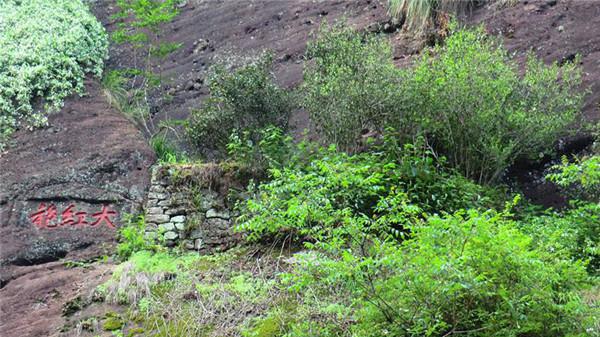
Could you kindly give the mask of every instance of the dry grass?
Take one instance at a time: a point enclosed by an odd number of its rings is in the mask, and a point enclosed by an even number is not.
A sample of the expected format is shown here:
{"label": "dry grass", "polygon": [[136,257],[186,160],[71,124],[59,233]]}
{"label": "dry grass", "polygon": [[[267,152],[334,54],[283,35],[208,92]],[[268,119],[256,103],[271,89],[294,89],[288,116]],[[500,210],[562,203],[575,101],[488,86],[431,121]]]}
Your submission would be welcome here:
{"label": "dry grass", "polygon": [[116,304],[135,303],[151,294],[151,286],[159,283],[167,278],[169,274],[165,272],[152,273],[135,271],[135,265],[131,262],[125,262],[122,270],[117,277],[107,284],[105,301],[110,304]]}
{"label": "dry grass", "polygon": [[456,13],[472,5],[475,0],[389,0],[389,14],[400,22],[404,21],[404,27],[409,30],[416,32],[423,32],[429,27],[433,27],[438,16],[444,13]]}
{"label": "dry grass", "polygon": [[284,295],[281,288],[277,286],[276,274],[282,270],[274,257],[268,255],[257,257],[242,256],[238,255],[216,268],[208,268],[187,281],[174,279],[172,285],[166,293],[150,297],[145,311],[139,311],[143,318],[145,329],[157,332],[157,336],[241,336],[241,330],[251,322],[253,318],[259,316],[264,313]]}
{"label": "dry grass", "polygon": [[129,308],[129,322],[123,331],[138,327],[152,336],[242,336],[242,331],[252,325],[257,317],[261,317],[290,296],[285,288],[280,283],[279,275],[291,268],[286,259],[289,254],[282,254],[282,249],[274,247],[248,248],[237,248],[224,253],[203,256],[197,255],[173,256],[169,258],[161,257],[150,263],[129,261],[124,263],[113,276],[112,280],[104,286],[105,302],[115,304],[127,304]]}

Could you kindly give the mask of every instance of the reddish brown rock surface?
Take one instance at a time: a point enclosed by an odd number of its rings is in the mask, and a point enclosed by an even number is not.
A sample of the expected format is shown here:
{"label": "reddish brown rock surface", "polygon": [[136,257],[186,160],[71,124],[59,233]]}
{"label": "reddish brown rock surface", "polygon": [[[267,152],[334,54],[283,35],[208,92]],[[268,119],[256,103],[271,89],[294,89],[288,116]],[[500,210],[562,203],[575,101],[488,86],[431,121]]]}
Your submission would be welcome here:
{"label": "reddish brown rock surface", "polygon": [[[0,159],[0,336],[47,336],[57,334],[63,324],[62,306],[77,294],[90,292],[109,267],[103,266],[89,270],[69,269],[58,259],[79,260],[113,253],[116,230],[104,220],[91,227],[97,218],[92,217],[104,207],[117,212],[107,218],[117,227],[121,222],[120,216],[140,206],[149,182],[148,168],[154,160],[154,155],[143,136],[122,114],[109,108],[96,82],[88,82],[88,97],[69,99],[62,111],[51,116],[49,127],[31,132],[22,130],[15,135],[13,145]],[[52,228],[38,228],[28,216],[43,204],[57,207],[57,217],[49,223],[65,220],[60,214],[71,204],[80,212],[87,212],[87,225],[69,225]],[[73,221],[78,219],[73,213]]]}

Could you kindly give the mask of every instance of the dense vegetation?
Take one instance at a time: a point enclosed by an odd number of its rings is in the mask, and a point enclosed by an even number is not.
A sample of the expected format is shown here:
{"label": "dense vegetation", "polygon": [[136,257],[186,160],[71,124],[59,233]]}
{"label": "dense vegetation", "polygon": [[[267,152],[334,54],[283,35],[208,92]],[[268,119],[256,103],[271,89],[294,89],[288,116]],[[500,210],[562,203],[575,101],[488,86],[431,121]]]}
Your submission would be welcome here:
{"label": "dense vegetation", "polygon": [[[413,65],[402,70],[393,64],[391,43],[383,38],[355,31],[346,25],[322,26],[316,39],[308,44],[303,82],[297,89],[281,88],[271,71],[272,57],[268,54],[241,65],[218,64],[207,78],[211,95],[180,124],[200,156],[226,158],[227,164],[254,178],[246,190],[236,194],[236,229],[249,243],[226,252],[203,256],[165,248],[157,235],[148,235],[144,216],[131,216],[119,230],[120,242],[115,256],[123,262],[93,296],[95,300],[129,307],[125,314],[107,313],[102,328],[114,335],[287,337],[478,336],[550,337],[600,336],[598,297],[600,270],[600,172],[597,151],[555,166],[547,178],[564,188],[572,202],[562,210],[540,210],[500,183],[505,170],[521,158],[534,159],[553,151],[555,141],[566,134],[580,112],[583,96],[580,86],[581,72],[576,62],[546,65],[532,55],[521,70],[499,41],[486,35],[482,28],[460,29],[452,22],[445,40],[416,59]],[[34,125],[43,122],[44,114],[36,109],[37,99],[57,108],[69,92],[81,90],[85,72],[99,73],[106,54],[106,38],[102,28],[80,2],[28,0],[0,3],[3,16],[0,22],[0,57],[9,61],[0,65],[0,125],[5,136],[24,122]],[[149,131],[150,100],[161,85],[161,71],[155,72],[151,62],[176,50],[180,45],[163,43],[161,27],[178,15],[177,0],[116,0],[114,43],[132,46],[133,67],[113,69],[102,80],[110,102]],[[438,15],[437,10],[457,3],[437,1],[392,1],[392,11],[404,14],[409,26],[417,30]],[[192,161],[188,155],[179,153],[164,134],[152,135],[151,143],[161,163],[170,163],[169,171],[177,177],[177,163]],[[310,115],[317,141],[294,140],[288,128],[290,114],[300,108]],[[18,51],[31,43],[42,47],[30,59]],[[38,23],[40,9],[48,11],[49,23]],[[25,80],[16,84],[6,79],[20,74]],[[22,22],[35,29],[23,30]],[[73,25],[66,35],[64,25]]]}
{"label": "dense vegetation", "polygon": [[405,70],[393,66],[389,42],[371,37],[365,39],[348,28],[339,27],[332,29],[324,28],[319,39],[310,45],[308,53],[316,62],[305,73],[306,108],[311,112],[312,119],[328,141],[339,145],[342,149],[351,150],[357,147],[360,134],[366,130],[381,132],[387,127],[393,127],[403,143],[423,135],[437,152],[446,156],[452,165],[468,177],[482,183],[497,181],[504,169],[520,157],[534,157],[551,150],[553,141],[562,136],[580,111],[583,96],[576,91],[580,83],[580,72],[574,63],[560,67],[556,64],[547,66],[530,55],[524,76],[519,75],[519,68],[499,42],[485,35],[482,29],[455,31],[446,41],[419,59],[413,67]]}
{"label": "dense vegetation", "polygon": [[201,149],[225,151],[230,135],[239,136],[245,132],[250,140],[257,141],[259,135],[258,128],[270,125],[285,128],[293,105],[291,95],[276,84],[270,71],[272,60],[271,55],[265,55],[259,59],[232,70],[222,63],[214,67],[211,76],[208,80],[211,93],[210,98],[205,101],[200,109],[192,111],[191,117],[187,124],[187,132],[191,141]]}
{"label": "dense vegetation", "polygon": [[[251,167],[256,180],[239,203],[236,230],[246,236],[250,246],[207,257],[170,255],[143,236],[143,218],[122,230],[121,256],[131,258],[102,290],[109,301],[129,304],[143,332],[150,329],[159,335],[310,336],[594,336],[599,334],[597,297],[600,254],[600,206],[597,199],[597,156],[592,155],[554,167],[548,178],[571,191],[572,205],[562,210],[540,210],[510,192],[499,182],[504,170],[520,158],[536,158],[553,150],[553,143],[566,132],[579,113],[582,100],[579,69],[574,63],[546,65],[531,55],[522,73],[498,41],[485,35],[482,29],[458,29],[452,24],[452,34],[407,69],[396,69],[391,60],[391,45],[384,39],[360,34],[345,26],[323,26],[317,39],[309,44],[304,81],[297,91],[279,87],[270,71],[269,57],[234,68],[217,65],[210,80],[211,97],[185,123],[189,138],[206,156],[205,147],[225,155],[239,167]],[[292,109],[306,108],[322,142],[294,141],[285,128]],[[267,247],[292,249],[300,244],[303,249],[277,263]],[[156,147],[170,163],[177,163],[176,151],[157,141]],[[192,292],[195,298],[183,305],[175,300]]]}
{"label": "dense vegetation", "polygon": [[47,121],[46,113],[59,109],[66,97],[74,92],[84,94],[84,77],[88,72],[100,77],[104,61],[108,56],[108,40],[103,27],[90,12],[86,4],[79,0],[25,0],[21,1],[7,0],[0,3],[0,150],[5,146],[9,136],[17,129],[24,126],[33,127],[44,125]]}

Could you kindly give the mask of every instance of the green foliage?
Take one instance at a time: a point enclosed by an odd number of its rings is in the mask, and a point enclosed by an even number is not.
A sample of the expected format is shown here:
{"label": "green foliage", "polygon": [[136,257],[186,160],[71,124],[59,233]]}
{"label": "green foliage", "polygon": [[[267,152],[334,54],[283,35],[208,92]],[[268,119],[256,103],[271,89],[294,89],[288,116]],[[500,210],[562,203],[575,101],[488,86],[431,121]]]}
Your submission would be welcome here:
{"label": "green foliage", "polygon": [[290,324],[295,321],[295,317],[292,316],[289,311],[276,308],[266,315],[256,320],[248,327],[241,331],[241,335],[244,337],[275,337],[282,336]]}
{"label": "green foliage", "polygon": [[562,187],[571,187],[578,186],[580,190],[578,194],[579,196],[600,201],[600,155],[592,155],[592,156],[581,158],[576,158],[574,163],[569,163],[568,158],[563,156],[561,165],[556,165],[552,168],[555,172],[546,176],[546,178]]}
{"label": "green foliage", "polygon": [[[120,11],[113,15],[113,19],[128,19],[126,22],[119,25],[119,29],[113,32],[112,38],[117,43],[130,43],[138,47],[145,42],[149,41],[153,37],[148,33],[153,33],[158,37],[160,30],[160,26],[171,21],[179,14],[176,5],[179,1],[177,0],[117,0],[115,4],[119,7]],[[130,30],[128,26],[135,29]]]}
{"label": "green foliage", "polygon": [[181,47],[181,43],[163,41],[162,30],[165,24],[171,22],[179,13],[177,5],[181,0],[116,0],[119,11],[111,17],[115,20],[119,20],[117,28],[111,35],[112,40],[119,44],[125,44],[132,47],[131,68],[114,70],[103,81],[105,94],[113,105],[138,125],[150,133],[152,128],[148,124],[151,109],[149,97],[155,93],[154,88],[161,85],[162,75],[160,66],[157,75],[153,71],[152,62],[154,58],[164,58]]}
{"label": "green foliage", "polygon": [[[231,71],[221,64],[210,77],[211,96],[187,122],[186,131],[197,146],[211,150],[227,150],[235,163],[267,171],[270,180],[249,188],[252,197],[240,205],[237,230],[245,232],[250,240],[290,237],[304,240],[305,251],[269,262],[269,255],[259,251],[241,254],[252,259],[250,268],[234,253],[200,256],[147,251],[153,248],[144,235],[143,218],[123,228],[119,254],[130,259],[117,268],[104,292],[109,302],[128,303],[146,333],[158,336],[221,335],[306,337],[323,336],[379,337],[384,336],[481,336],[546,337],[598,335],[598,308],[582,299],[592,279],[586,271],[597,275],[599,263],[600,205],[583,203],[570,210],[531,215],[515,222],[508,203],[504,212],[494,211],[505,201],[503,193],[471,182],[494,182],[516,158],[544,153],[574,118],[582,98],[573,91],[579,83],[579,71],[573,64],[546,66],[530,57],[523,78],[503,48],[477,30],[456,31],[431,54],[424,55],[413,69],[399,70],[392,65],[390,45],[383,40],[355,34],[345,27],[322,28],[320,38],[308,48],[312,62],[305,72],[304,104],[327,141],[336,144],[324,149],[306,141],[295,145],[285,131],[290,111],[294,108],[290,93],[274,84],[269,56]],[[175,150],[160,136],[151,141],[162,162],[178,161]],[[195,173],[205,182],[222,168],[212,164]],[[145,38],[132,35],[132,43]],[[174,180],[188,178],[175,173]],[[119,78],[108,80],[119,85]]]}
{"label": "green foliage", "polygon": [[108,313],[105,320],[103,324],[103,330],[106,331],[113,331],[121,329],[125,322],[123,320],[119,315],[113,312],[112,313]]}
{"label": "green foliage", "polygon": [[446,172],[428,151],[419,146],[407,145],[395,152],[390,138],[380,150],[352,155],[338,151],[333,147],[312,153],[305,151],[303,143],[287,167],[270,169],[272,180],[261,185],[255,190],[251,188],[254,197],[241,205],[242,215],[239,220],[238,230],[248,231],[250,239],[257,239],[266,234],[300,235],[316,238],[329,235],[329,231],[344,224],[347,219],[362,214],[368,216],[381,217],[387,221],[394,222],[395,213],[404,210],[416,216],[422,211],[430,213],[448,212],[462,208],[490,204],[487,191],[456,174]]}
{"label": "green foliage", "polygon": [[315,60],[305,71],[305,105],[326,141],[339,145],[342,150],[353,150],[359,147],[359,136],[366,131],[382,132],[384,127],[393,127],[401,142],[410,142],[419,135],[425,135],[436,152],[447,157],[449,162],[466,176],[482,183],[496,182],[507,167],[520,157],[537,157],[552,150],[553,142],[566,133],[567,127],[574,121],[581,107],[583,94],[576,91],[581,83],[581,72],[575,63],[545,65],[530,54],[524,75],[520,76],[518,67],[498,41],[485,35],[482,28],[457,30],[453,23],[454,30],[444,43],[419,59],[414,67],[406,70],[396,69],[392,63],[389,42],[371,37],[363,37],[347,28],[337,26],[331,29],[322,28],[320,36],[308,49],[308,56]]}
{"label": "green foliage", "polygon": [[[126,71],[114,69],[112,70],[106,71],[102,79],[102,84],[104,93],[107,98],[110,105],[121,111],[125,111],[127,106],[129,105],[129,94],[127,89],[128,79],[126,76]],[[131,116],[132,120],[136,120],[136,115],[135,114]]]}
{"label": "green foliage", "polygon": [[139,251],[148,250],[156,248],[156,238],[150,234],[145,232],[146,228],[145,218],[142,214],[136,217],[130,215],[126,217],[126,224],[118,229],[119,240],[120,242],[117,247],[117,254],[121,259],[126,260],[134,253]]}
{"label": "green foliage", "polygon": [[521,221],[520,226],[522,230],[533,238],[533,242],[541,248],[549,252],[562,254],[567,258],[584,261],[586,262],[588,271],[592,274],[600,275],[600,204],[592,203],[576,203],[573,208],[561,212],[549,211],[544,214],[537,216],[531,216],[527,217]]}
{"label": "green foliage", "polygon": [[[399,243],[394,238],[375,236],[360,220],[347,224],[345,238],[319,242],[314,245],[324,253],[306,254],[295,271],[286,278],[293,289],[316,296],[344,292],[346,296],[327,297],[333,301],[328,307],[339,313],[350,310],[345,322],[337,323],[345,330],[337,336],[447,336],[458,333],[476,336],[583,336],[593,322],[593,314],[577,293],[587,287],[587,275],[582,264],[532,247],[530,238],[519,231],[504,215],[493,212],[460,211],[452,215],[429,217],[426,221],[412,223],[411,238]],[[333,334],[313,332],[312,336],[327,336]],[[308,326],[318,326],[315,321]]]}
{"label": "green foliage", "polygon": [[[160,78],[153,74],[152,72],[133,68],[125,68],[121,69],[112,69],[106,72],[102,80],[103,92],[110,105],[118,110],[122,113],[133,123],[149,132],[148,119],[150,116],[150,106],[148,102],[148,90],[150,86],[155,86],[160,84]],[[136,78],[143,78],[142,85],[137,85]]]}
{"label": "green foliage", "polygon": [[164,58],[168,56],[170,54],[181,48],[184,45],[181,43],[161,42],[163,43],[160,43],[155,47],[151,49],[151,52],[152,56],[160,58]]}
{"label": "green foliage", "polygon": [[[227,252],[201,256],[197,254],[178,255],[165,253],[155,254],[144,252],[134,254],[130,260],[117,268],[108,289],[119,285],[124,297],[131,297],[130,319],[143,328],[145,335],[160,336],[240,336],[239,331],[251,321],[277,299],[280,292],[272,268],[276,265],[273,259],[266,255],[256,260],[247,249],[235,248]],[[133,288],[139,294],[135,297],[130,295]]]}
{"label": "green foliage", "polygon": [[392,62],[392,52],[390,44],[384,39],[368,35],[363,36],[354,32],[351,28],[340,24],[330,27],[324,24],[320,27],[318,39],[308,44],[307,56],[313,63],[305,69],[302,91],[304,95],[304,105],[310,114],[311,120],[328,144],[337,144],[342,150],[353,150],[357,148],[360,135],[365,131],[383,131],[386,116],[403,114],[399,104],[398,89],[400,81],[399,71]]}
{"label": "green foliage", "polygon": [[285,134],[281,128],[273,127],[267,127],[256,131],[258,142],[254,143],[250,131],[246,130],[240,133],[235,131],[231,134],[227,148],[230,159],[240,164],[258,171],[264,171],[270,167],[281,168],[289,161],[294,149],[292,137]]}
{"label": "green foliage", "polygon": [[188,161],[188,159],[185,155],[180,153],[164,136],[154,136],[150,141],[150,145],[154,151],[160,163],[165,164],[174,164]]}
{"label": "green foliage", "polygon": [[575,119],[581,108],[583,94],[577,91],[581,82],[581,72],[575,62],[566,64],[561,67],[556,63],[549,66],[529,54],[524,76],[520,76],[518,67],[498,41],[486,36],[482,27],[476,29],[454,31],[443,46],[437,46],[432,54],[426,53],[409,72],[404,82],[406,94],[403,105],[414,113],[424,116],[421,124],[425,126],[433,139],[434,147],[446,155],[450,162],[468,177],[480,182],[497,181],[504,169],[520,157],[536,157],[551,150],[555,141],[566,132],[567,128]]}
{"label": "green foliage", "polygon": [[110,280],[102,286],[102,292],[108,303],[130,304],[134,306],[143,298],[149,296],[154,291],[168,291],[169,284],[164,282],[174,275],[183,278],[187,277],[191,265],[198,261],[199,257],[197,254],[185,254],[179,255],[161,250],[154,251],[143,250],[132,253],[127,261],[116,267]]}
{"label": "green foliage", "polygon": [[108,42],[104,28],[90,12],[85,4],[78,0],[21,0],[5,0],[0,2],[0,63],[0,150],[5,146],[9,136],[17,129],[23,126],[34,127],[45,125],[47,121],[46,112],[57,110],[62,107],[64,99],[74,92],[84,94],[84,79],[87,72],[97,76],[101,75],[104,61],[108,56]]}
{"label": "green foliage", "polygon": [[[144,250],[146,251],[139,251],[130,256],[128,262],[134,267],[130,270],[134,272],[143,272],[151,274],[166,273],[177,273],[189,269],[191,265],[197,262],[199,258],[197,254],[189,254],[179,255],[167,252],[155,252]],[[117,270],[114,274],[118,274]]]}
{"label": "green foliage", "polygon": [[276,84],[269,70],[272,63],[271,55],[265,55],[261,59],[231,71],[222,64],[215,66],[208,81],[210,89],[210,97],[205,101],[200,109],[192,111],[186,130],[190,139],[199,149],[216,150],[224,150],[233,131],[242,132],[247,132],[247,136],[254,142],[258,141],[259,129],[270,125],[284,129],[287,125],[289,115],[293,107],[293,101],[291,95]]}

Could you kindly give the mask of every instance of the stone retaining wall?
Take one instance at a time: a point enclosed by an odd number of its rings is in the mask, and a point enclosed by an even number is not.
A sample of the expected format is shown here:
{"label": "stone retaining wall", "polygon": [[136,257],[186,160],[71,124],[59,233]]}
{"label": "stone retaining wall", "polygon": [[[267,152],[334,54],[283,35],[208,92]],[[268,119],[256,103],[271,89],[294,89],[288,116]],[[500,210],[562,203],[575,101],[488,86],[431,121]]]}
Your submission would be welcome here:
{"label": "stone retaining wall", "polygon": [[224,172],[213,163],[203,165],[178,165],[156,166],[152,168],[151,185],[145,206],[146,214],[146,233],[156,233],[163,239],[165,244],[170,247],[177,246],[187,249],[205,252],[225,250],[238,242],[239,236],[233,233],[233,221],[234,217],[227,204],[227,197],[229,189]]}

